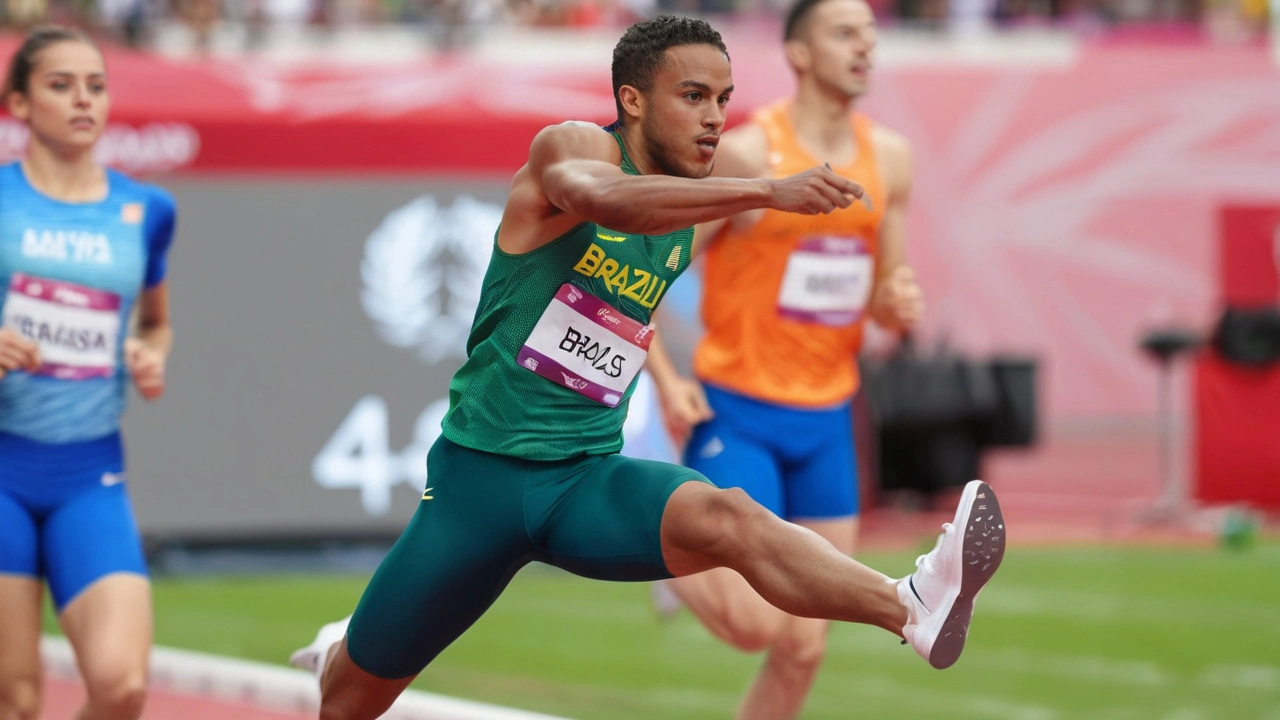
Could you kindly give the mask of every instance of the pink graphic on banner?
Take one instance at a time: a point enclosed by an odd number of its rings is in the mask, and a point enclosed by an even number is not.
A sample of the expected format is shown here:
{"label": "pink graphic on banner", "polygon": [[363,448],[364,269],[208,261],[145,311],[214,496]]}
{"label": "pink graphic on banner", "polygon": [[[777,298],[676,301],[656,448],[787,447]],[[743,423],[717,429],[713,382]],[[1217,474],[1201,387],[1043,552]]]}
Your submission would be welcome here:
{"label": "pink graphic on banner", "polygon": [[64,282],[32,277],[21,273],[16,273],[12,276],[10,288],[12,292],[16,292],[31,298],[69,307],[89,310],[116,311],[120,309],[121,299],[117,294]]}

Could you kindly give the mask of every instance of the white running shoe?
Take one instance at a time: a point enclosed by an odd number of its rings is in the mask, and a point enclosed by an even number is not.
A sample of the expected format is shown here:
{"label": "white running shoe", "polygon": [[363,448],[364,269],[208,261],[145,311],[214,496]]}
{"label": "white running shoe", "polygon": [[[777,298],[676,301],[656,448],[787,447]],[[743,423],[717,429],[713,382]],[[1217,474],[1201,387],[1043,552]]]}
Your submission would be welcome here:
{"label": "white running shoe", "polygon": [[1005,550],[1005,529],[1004,520],[994,492],[988,484],[975,480],[968,483],[963,491],[953,522],[945,524],[933,550],[917,559],[917,572],[896,582],[899,598],[908,610],[908,620],[903,629],[905,640],[936,669],[944,669],[956,662],[964,648],[977,596],[999,567]]}
{"label": "white running shoe", "polygon": [[318,632],[311,644],[296,651],[290,656],[289,663],[293,667],[309,671],[318,676],[322,673],[326,661],[330,652],[344,639],[351,616],[341,620],[326,624]]}
{"label": "white running shoe", "polygon": [[671,586],[669,580],[661,580],[651,583],[651,599],[653,607],[660,620],[666,621],[672,619],[683,606],[683,602]]}

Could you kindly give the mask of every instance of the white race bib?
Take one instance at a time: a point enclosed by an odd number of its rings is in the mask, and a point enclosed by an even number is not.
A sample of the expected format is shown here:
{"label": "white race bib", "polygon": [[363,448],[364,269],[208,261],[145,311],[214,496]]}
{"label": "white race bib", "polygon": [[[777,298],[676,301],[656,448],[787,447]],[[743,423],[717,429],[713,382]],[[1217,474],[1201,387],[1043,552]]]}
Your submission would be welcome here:
{"label": "white race bib", "polygon": [[781,316],[798,322],[813,323],[835,327],[847,326],[857,321],[865,309],[871,294],[874,266],[873,258],[862,240],[848,237],[820,237],[803,240],[789,256],[778,299],[778,308]]}
{"label": "white race bib", "polygon": [[42,363],[36,374],[71,380],[112,376],[116,370],[117,347],[121,323],[120,312],[121,300],[118,295],[65,282],[48,280],[17,273],[11,278],[0,324],[38,343]]}
{"label": "white race bib", "polygon": [[537,323],[516,359],[522,367],[609,407],[617,407],[626,390],[644,365],[653,329],[625,316],[608,304],[570,283],[562,286]]}

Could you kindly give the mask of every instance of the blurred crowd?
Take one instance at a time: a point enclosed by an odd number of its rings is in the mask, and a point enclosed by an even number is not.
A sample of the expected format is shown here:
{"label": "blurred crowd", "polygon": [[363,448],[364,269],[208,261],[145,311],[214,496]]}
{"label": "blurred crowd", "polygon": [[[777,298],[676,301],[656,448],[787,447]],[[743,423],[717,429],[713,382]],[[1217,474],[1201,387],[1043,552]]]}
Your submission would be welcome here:
{"label": "blurred crowd", "polygon": [[[45,21],[91,28],[101,33],[114,34],[132,45],[145,45],[152,25],[162,22],[186,24],[197,37],[207,37],[219,25],[234,24],[246,29],[248,39],[282,25],[324,28],[397,24],[423,27],[426,35],[440,45],[460,44],[494,26],[581,28],[618,28],[659,12],[740,18],[781,15],[791,0],[0,0],[0,23],[15,31]],[[973,20],[988,28],[1057,27],[1103,30],[1110,28],[1148,28],[1192,32],[1208,28],[1212,36],[1222,37],[1221,27],[1230,27],[1232,37],[1263,37],[1280,0],[869,0],[883,24],[940,31]]]}

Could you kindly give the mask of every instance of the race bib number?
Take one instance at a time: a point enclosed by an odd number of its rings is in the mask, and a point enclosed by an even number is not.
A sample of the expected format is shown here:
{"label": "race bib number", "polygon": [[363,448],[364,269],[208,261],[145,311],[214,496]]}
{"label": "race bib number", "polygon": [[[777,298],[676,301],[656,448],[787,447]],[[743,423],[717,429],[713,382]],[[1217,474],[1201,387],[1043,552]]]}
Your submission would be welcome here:
{"label": "race bib number", "polygon": [[863,241],[855,238],[839,237],[819,237],[803,240],[790,255],[784,274],[778,301],[779,315],[795,321],[837,327],[850,325],[857,321],[866,307],[872,288],[874,262]]}
{"label": "race bib number", "polygon": [[537,323],[517,358],[519,365],[553,382],[571,389],[594,401],[615,408],[645,362],[653,328],[625,316],[598,298],[567,282],[562,286]]}
{"label": "race bib number", "polygon": [[115,294],[64,282],[47,280],[18,273],[12,276],[2,314],[2,325],[38,343],[42,363],[36,374],[71,380],[104,377],[110,377],[115,373],[117,345],[121,324],[120,312],[121,298]]}

